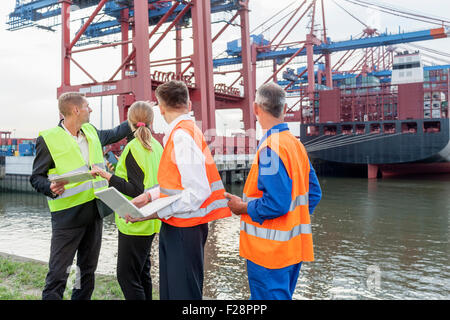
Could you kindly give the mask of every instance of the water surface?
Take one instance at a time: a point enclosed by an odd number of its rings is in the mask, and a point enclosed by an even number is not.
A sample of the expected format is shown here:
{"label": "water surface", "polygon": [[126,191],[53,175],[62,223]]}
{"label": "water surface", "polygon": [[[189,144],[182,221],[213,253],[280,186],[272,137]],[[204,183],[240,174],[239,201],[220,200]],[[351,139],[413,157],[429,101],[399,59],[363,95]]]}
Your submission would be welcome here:
{"label": "water surface", "polygon": [[[450,192],[450,175],[416,177],[372,180],[353,178],[339,178],[323,177],[319,178],[323,191],[323,198],[312,217],[312,221],[315,261],[303,264],[293,299],[450,299],[449,232]],[[0,251],[46,261],[49,256],[51,230],[50,217],[44,196],[30,194],[4,193],[0,195]],[[232,217],[210,223],[208,239],[205,250],[205,273],[204,296],[220,299],[249,299],[245,262],[239,255],[239,217]],[[105,220],[98,272],[114,275],[117,261],[117,232],[111,215]],[[156,236],[152,249],[152,276],[156,289],[158,281],[158,240]],[[241,195],[243,186],[237,184],[226,187],[228,191]]]}

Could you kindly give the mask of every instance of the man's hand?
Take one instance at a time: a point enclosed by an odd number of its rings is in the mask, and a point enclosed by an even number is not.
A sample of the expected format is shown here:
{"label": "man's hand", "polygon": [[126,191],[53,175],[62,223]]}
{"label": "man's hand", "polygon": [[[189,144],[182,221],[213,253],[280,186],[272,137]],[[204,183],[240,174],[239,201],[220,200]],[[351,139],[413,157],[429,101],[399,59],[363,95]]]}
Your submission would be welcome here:
{"label": "man's hand", "polygon": [[131,201],[136,207],[140,208],[147,204],[147,203],[151,202],[150,196],[149,196],[147,192],[145,192],[140,195],[131,200]]}
{"label": "man's hand", "polygon": [[52,182],[50,186],[51,191],[55,194],[60,195],[62,195],[64,193],[65,189],[64,185],[68,183],[66,181],[62,181],[60,182]]}
{"label": "man's hand", "polygon": [[109,181],[112,175],[113,174],[109,173],[95,165],[94,164],[90,173],[95,179],[96,176],[100,176],[108,181]]}
{"label": "man's hand", "polygon": [[130,223],[129,222],[133,223],[141,221],[143,221],[144,218],[133,218],[128,214],[126,214],[125,217],[126,223]]}
{"label": "man's hand", "polygon": [[[115,171],[114,165],[108,161],[106,159],[106,165],[109,171],[109,172],[114,173]],[[118,157],[116,156],[115,156],[116,158]]]}
{"label": "man's hand", "polygon": [[130,223],[129,222],[133,223],[143,221],[154,219],[156,219],[158,218],[157,213],[154,213],[149,216],[141,218],[133,218],[128,214],[125,215],[125,216],[126,223]]}
{"label": "man's hand", "polygon": [[229,200],[227,204],[228,206],[234,214],[239,215],[247,213],[247,203],[243,202],[241,198],[226,192],[225,191],[224,196]]}

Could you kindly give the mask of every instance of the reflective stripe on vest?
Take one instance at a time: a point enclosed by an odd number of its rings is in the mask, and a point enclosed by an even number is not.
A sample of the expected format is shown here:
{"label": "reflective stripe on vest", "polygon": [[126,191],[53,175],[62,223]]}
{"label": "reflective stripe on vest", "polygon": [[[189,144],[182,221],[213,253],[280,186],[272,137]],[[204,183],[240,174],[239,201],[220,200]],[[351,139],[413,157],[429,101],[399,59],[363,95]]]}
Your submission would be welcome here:
{"label": "reflective stripe on vest", "polygon": [[[304,224],[298,225],[294,227],[288,231],[284,231],[265,228],[258,227],[254,225],[249,224],[244,221],[241,221],[241,231],[244,231],[248,234],[261,238],[271,240],[284,241],[288,241],[292,238],[301,234],[312,234],[311,224]],[[293,211],[296,207],[308,204],[308,192],[304,195],[300,195],[296,197],[296,199],[292,200],[290,206],[289,211]],[[254,200],[260,199],[262,197],[247,197],[244,193],[243,198],[243,202],[248,202]]]}
{"label": "reflective stripe on vest", "polygon": [[[86,165],[83,166],[77,169],[68,172],[65,174],[71,174],[85,172],[89,171],[89,167]],[[49,174],[48,177],[50,179],[56,178],[60,176],[57,174]]]}
{"label": "reflective stripe on vest", "polygon": [[[214,201],[208,205],[204,208],[200,208],[193,212],[185,213],[176,215],[177,218],[202,217],[205,216],[214,210],[222,208],[227,208],[228,199],[219,199]],[[213,192],[220,190],[225,190],[222,180],[214,182],[210,184],[211,192]],[[173,195],[180,194],[183,190],[174,189],[160,188],[160,192],[167,195],[171,196]]]}
{"label": "reflective stripe on vest", "polygon": [[[172,196],[178,194],[179,194],[184,190],[174,189],[160,188],[160,192],[167,195]],[[212,192],[220,190],[225,189],[225,188],[222,181],[217,181],[212,183],[211,183],[210,187],[211,191]]]}
{"label": "reflective stripe on vest", "polygon": [[[83,166],[77,169],[70,171],[64,174],[66,174],[83,173],[89,171],[89,167],[86,165]],[[106,170],[106,167],[104,163],[97,163],[93,165],[95,165],[104,170]],[[55,174],[49,174],[48,177],[50,179],[59,177],[61,175]]]}
{"label": "reflective stripe on vest", "polygon": [[51,201],[57,200],[73,196],[77,194],[88,190],[92,188],[97,190],[97,189],[105,187],[108,187],[108,183],[105,179],[101,181],[97,181],[93,182],[91,181],[87,181],[84,183],[75,187],[65,190],[63,194],[55,198],[47,198]]}
{"label": "reflective stripe on vest", "polygon": [[284,231],[264,228],[258,227],[254,225],[249,224],[244,221],[241,221],[241,225],[240,230],[245,232],[250,235],[261,238],[269,240],[282,241],[288,241],[297,236],[301,234],[312,234],[311,224],[304,224],[298,225],[294,227],[288,231]]}
{"label": "reflective stripe on vest", "polygon": [[104,180],[100,180],[102,181],[94,181],[93,184],[93,188],[96,190],[100,188],[107,187],[108,187],[108,181]]}
{"label": "reflective stripe on vest", "polygon": [[204,208],[200,208],[195,211],[183,213],[178,213],[176,214],[176,218],[186,219],[191,218],[195,218],[204,217],[208,214],[215,210],[224,208],[223,209],[227,208],[228,199],[219,199],[214,201],[208,205]]}
{"label": "reflective stripe on vest", "polygon": [[[69,197],[88,190],[92,188],[96,190],[101,188],[108,187],[108,181],[106,180],[94,181],[93,183],[90,179],[89,181],[75,187],[65,190],[63,194],[55,198],[48,198],[49,201],[59,200],[60,199]],[[89,170],[88,166],[84,166],[72,171],[68,173],[70,173],[85,172]],[[102,163],[99,163],[95,165],[105,170],[105,165]],[[49,178],[53,177],[57,177],[60,175],[55,174],[51,174],[48,176]]]}

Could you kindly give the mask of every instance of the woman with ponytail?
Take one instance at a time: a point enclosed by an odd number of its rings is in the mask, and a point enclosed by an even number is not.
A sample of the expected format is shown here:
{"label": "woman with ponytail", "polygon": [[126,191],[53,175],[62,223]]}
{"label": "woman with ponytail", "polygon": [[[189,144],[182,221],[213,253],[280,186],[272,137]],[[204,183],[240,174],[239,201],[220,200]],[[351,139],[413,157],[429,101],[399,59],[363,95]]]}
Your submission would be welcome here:
{"label": "woman with ponytail", "polygon": [[[141,194],[146,190],[157,184],[157,173],[163,149],[157,140],[153,138],[150,128],[153,121],[153,115],[152,104],[142,101],[137,101],[131,105],[128,111],[128,121],[131,128],[134,132],[134,138],[128,142],[121,155],[117,164],[115,174],[111,174],[97,167],[92,168],[91,174],[101,176],[109,181],[109,186],[115,188],[129,199],[133,198]],[[118,230],[118,245],[117,278],[126,300],[152,300],[152,285],[150,273],[150,254],[151,246],[155,233],[159,232],[161,223],[158,219],[132,223],[128,223],[116,213],[115,220]]]}

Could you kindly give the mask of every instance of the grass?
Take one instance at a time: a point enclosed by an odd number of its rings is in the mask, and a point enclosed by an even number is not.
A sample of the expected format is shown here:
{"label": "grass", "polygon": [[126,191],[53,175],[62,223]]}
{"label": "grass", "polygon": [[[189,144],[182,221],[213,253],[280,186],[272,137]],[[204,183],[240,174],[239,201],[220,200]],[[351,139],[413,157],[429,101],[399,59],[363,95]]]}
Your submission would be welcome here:
{"label": "grass", "polygon": [[[25,261],[9,256],[0,256],[0,300],[40,300],[45,283],[45,278],[48,271],[48,265],[34,261]],[[92,300],[124,300],[123,294],[115,276],[107,275],[102,275],[96,274],[95,288],[92,296]],[[64,295],[64,299],[70,299],[71,295],[72,289],[67,286]],[[154,292],[153,299],[158,299],[158,295]]]}
{"label": "grass", "polygon": [[43,288],[45,283],[45,277],[48,269],[46,265],[35,262],[25,262],[12,260],[12,258],[0,256],[0,300],[29,300],[40,299],[40,288]]}

